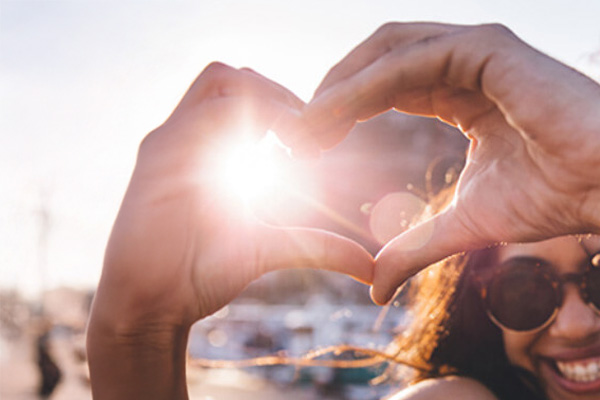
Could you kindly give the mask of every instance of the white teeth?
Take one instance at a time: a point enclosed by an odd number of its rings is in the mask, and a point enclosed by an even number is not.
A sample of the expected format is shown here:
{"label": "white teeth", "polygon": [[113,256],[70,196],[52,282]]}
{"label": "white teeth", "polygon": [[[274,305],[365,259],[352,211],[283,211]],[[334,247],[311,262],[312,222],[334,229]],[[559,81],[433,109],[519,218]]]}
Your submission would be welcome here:
{"label": "white teeth", "polygon": [[591,382],[600,379],[600,358],[580,361],[572,361],[566,362],[556,361],[557,368],[565,378],[577,382]]}

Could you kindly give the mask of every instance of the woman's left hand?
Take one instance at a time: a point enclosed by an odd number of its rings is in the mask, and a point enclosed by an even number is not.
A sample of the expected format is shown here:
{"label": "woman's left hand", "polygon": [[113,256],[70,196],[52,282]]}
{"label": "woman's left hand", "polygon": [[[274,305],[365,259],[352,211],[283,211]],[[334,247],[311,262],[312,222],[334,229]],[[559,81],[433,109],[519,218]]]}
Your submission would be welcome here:
{"label": "woman's left hand", "polygon": [[533,241],[566,234],[600,232],[600,87],[597,83],[528,46],[507,29],[499,25],[463,26],[428,23],[386,24],[353,51],[329,72],[304,112],[307,122],[312,124],[316,140],[325,148],[333,147],[342,140],[357,120],[363,120],[390,109],[438,118],[461,129],[472,141],[465,167],[460,176],[453,203],[442,213],[397,237],[382,250],[377,259],[372,296],[380,304],[390,299],[397,287],[411,275],[430,264],[452,254],[501,242]]}

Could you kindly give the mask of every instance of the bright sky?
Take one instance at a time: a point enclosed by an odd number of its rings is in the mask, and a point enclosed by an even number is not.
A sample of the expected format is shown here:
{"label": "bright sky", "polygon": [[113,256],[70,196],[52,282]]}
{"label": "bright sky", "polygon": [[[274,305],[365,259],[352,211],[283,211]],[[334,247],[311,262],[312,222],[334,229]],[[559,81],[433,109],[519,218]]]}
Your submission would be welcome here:
{"label": "bright sky", "polygon": [[[31,294],[45,286],[67,285],[94,286],[100,273],[105,243],[134,162],[137,146],[143,136],[167,117],[191,81],[210,61],[219,60],[237,67],[249,66],[290,88],[307,101],[329,67],[386,21],[424,20],[474,24],[488,22],[502,22],[531,44],[598,79],[600,67],[590,61],[590,55],[600,50],[600,0],[493,1],[489,0],[341,0],[269,1],[265,0],[139,1],[52,1],[0,0],[0,286],[18,288]],[[43,211],[48,214],[47,225],[41,224]]]}

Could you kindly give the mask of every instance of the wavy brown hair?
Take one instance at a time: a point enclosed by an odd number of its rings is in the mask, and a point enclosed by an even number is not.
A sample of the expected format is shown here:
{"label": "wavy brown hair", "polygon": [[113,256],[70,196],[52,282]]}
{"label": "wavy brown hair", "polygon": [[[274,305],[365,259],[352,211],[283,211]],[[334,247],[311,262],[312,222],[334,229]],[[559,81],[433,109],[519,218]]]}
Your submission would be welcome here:
{"label": "wavy brown hair", "polygon": [[[418,366],[407,374],[406,368],[390,367],[388,375],[400,375],[400,379],[410,384],[427,379],[453,375],[469,377],[482,383],[503,400],[527,400],[545,399],[544,395],[535,378],[531,373],[511,365],[505,351],[501,330],[491,322],[484,307],[479,290],[479,285],[474,278],[483,274],[497,263],[497,251],[492,247],[453,256],[426,268],[410,280],[400,295],[406,299],[408,309],[411,314],[409,325],[392,341],[387,352],[401,364]],[[429,213],[433,213],[444,208],[450,201],[454,192],[453,183],[444,189],[430,201]]]}
{"label": "wavy brown hair", "polygon": [[[389,345],[387,352],[400,366],[392,365],[387,372],[388,377],[397,377],[405,383],[412,384],[427,379],[453,375],[473,378],[482,383],[503,400],[530,400],[546,398],[533,374],[510,364],[503,344],[502,331],[492,323],[487,314],[479,290],[479,285],[474,278],[482,275],[497,263],[497,251],[491,247],[453,256],[428,267],[409,280],[400,294],[410,314],[410,323]],[[429,206],[423,218],[427,218],[446,207],[453,198],[458,173],[448,173],[461,166],[460,161],[451,169],[446,171],[440,185],[436,189],[429,183],[427,193]],[[427,182],[436,181],[432,173],[428,173]],[[408,369],[402,366],[410,364],[413,368]]]}

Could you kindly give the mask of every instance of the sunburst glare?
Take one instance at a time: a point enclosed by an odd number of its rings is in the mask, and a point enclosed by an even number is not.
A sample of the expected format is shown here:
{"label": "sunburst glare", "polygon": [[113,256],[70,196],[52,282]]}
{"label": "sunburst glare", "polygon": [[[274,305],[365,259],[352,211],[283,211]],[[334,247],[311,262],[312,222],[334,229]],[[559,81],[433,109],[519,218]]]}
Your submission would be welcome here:
{"label": "sunburst glare", "polygon": [[217,173],[223,189],[241,199],[244,204],[251,206],[257,203],[275,195],[284,188],[286,181],[290,179],[289,173],[283,160],[285,156],[285,149],[274,133],[268,132],[263,139],[257,142],[253,141],[241,141],[227,148],[222,157],[222,162]]}

